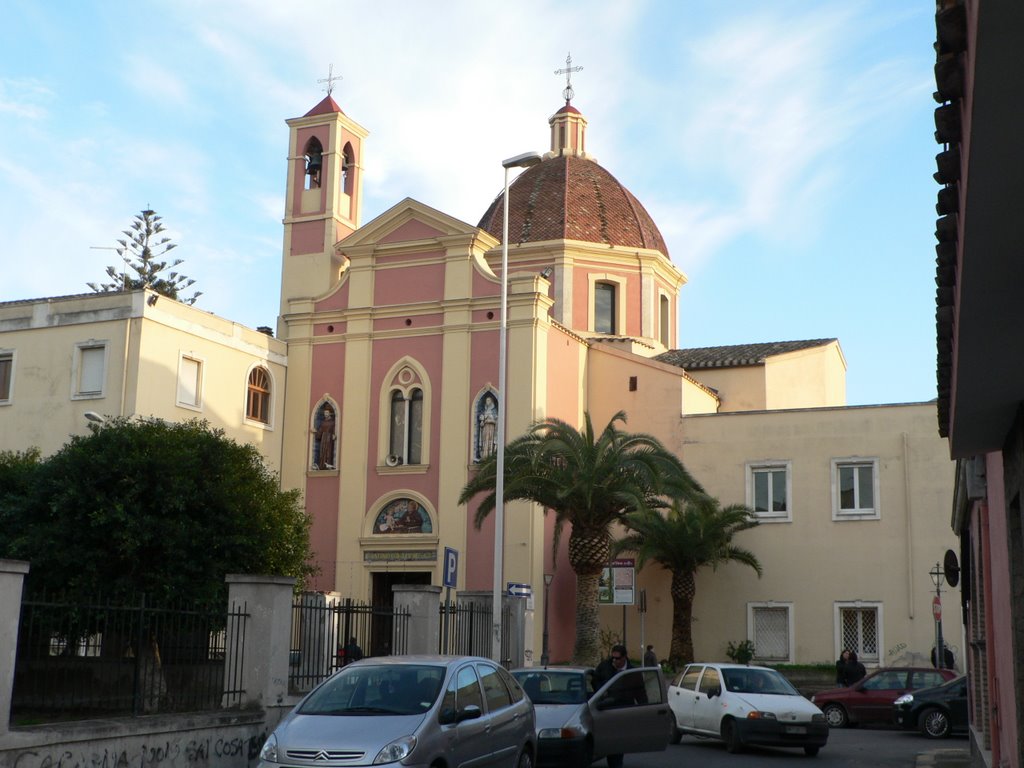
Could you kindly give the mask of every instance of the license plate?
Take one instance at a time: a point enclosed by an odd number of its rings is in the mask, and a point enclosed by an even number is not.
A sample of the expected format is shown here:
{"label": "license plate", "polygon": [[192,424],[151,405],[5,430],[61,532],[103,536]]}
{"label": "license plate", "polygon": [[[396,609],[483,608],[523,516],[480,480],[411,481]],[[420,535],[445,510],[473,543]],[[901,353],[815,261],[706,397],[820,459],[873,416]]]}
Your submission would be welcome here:
{"label": "license plate", "polygon": [[785,733],[790,734],[806,734],[807,730],[805,726],[785,726]]}

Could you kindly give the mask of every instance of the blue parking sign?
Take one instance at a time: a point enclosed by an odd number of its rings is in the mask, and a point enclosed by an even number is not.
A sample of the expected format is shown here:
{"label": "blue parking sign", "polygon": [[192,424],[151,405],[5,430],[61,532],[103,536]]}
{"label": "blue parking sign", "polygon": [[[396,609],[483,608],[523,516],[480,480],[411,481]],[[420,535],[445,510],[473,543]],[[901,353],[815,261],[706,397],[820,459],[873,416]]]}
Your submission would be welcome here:
{"label": "blue parking sign", "polygon": [[455,588],[457,581],[458,559],[458,551],[449,547],[445,547],[443,561],[442,585],[451,588]]}

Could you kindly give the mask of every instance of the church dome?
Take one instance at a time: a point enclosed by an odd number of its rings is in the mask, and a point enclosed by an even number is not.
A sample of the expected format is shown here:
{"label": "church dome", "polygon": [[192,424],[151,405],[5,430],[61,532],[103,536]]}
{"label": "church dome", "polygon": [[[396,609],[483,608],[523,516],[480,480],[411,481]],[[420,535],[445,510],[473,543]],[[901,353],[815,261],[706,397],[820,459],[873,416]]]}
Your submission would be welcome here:
{"label": "church dome", "polygon": [[[635,248],[654,249],[668,256],[665,242],[656,224],[640,202],[611,174],[596,162],[576,152],[550,152],[542,162],[526,170],[509,186],[509,243],[523,243],[565,239]],[[477,225],[501,240],[504,211],[503,194],[498,194]]]}

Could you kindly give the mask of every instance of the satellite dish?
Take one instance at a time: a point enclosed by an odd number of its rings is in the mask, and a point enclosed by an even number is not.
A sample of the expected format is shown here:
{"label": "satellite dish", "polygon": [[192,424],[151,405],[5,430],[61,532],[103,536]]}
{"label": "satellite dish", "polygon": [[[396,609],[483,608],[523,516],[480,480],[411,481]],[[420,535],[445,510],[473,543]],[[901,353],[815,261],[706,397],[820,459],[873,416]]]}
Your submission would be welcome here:
{"label": "satellite dish", "polygon": [[943,562],[943,571],[947,584],[951,587],[956,587],[960,579],[960,568],[956,553],[950,549],[945,554]]}

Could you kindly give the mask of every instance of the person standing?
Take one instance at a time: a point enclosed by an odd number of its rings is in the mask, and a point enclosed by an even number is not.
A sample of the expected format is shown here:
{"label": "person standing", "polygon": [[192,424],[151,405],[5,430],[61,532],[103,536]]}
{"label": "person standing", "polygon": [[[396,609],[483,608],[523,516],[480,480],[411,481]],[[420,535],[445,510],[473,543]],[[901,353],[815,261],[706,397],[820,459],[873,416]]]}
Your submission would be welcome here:
{"label": "person standing", "polygon": [[650,644],[646,646],[646,650],[643,657],[643,666],[648,667],[655,667],[659,666],[657,656],[654,650],[654,646]]}
{"label": "person standing", "polygon": [[[593,677],[595,690],[599,689],[621,672],[632,667],[629,661],[626,647],[620,644],[612,645],[609,657],[601,662],[594,671]],[[623,768],[623,754],[611,754],[606,756],[608,768]]]}
{"label": "person standing", "polygon": [[836,685],[845,687],[849,684],[846,682],[847,676],[847,669],[852,651],[846,647],[841,653],[835,664],[836,670]]}
{"label": "person standing", "polygon": [[851,686],[858,682],[866,676],[866,670],[863,664],[859,661],[856,653],[851,650],[847,666],[846,685]]}

